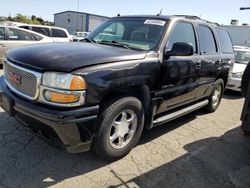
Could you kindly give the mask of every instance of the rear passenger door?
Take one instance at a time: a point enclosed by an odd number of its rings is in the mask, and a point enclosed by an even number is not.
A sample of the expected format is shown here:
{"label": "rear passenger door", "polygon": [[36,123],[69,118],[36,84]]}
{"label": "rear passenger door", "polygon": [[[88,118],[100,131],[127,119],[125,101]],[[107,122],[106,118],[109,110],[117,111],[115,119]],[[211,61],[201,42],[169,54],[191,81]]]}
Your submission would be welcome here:
{"label": "rear passenger door", "polygon": [[215,35],[212,29],[207,25],[203,25],[201,24],[197,26],[197,27],[199,42],[201,59],[201,63],[199,73],[198,87],[196,97],[198,99],[203,97],[209,94],[209,90],[208,89],[215,81],[220,71],[221,67],[221,56],[219,52],[218,51],[218,46],[216,40]]}

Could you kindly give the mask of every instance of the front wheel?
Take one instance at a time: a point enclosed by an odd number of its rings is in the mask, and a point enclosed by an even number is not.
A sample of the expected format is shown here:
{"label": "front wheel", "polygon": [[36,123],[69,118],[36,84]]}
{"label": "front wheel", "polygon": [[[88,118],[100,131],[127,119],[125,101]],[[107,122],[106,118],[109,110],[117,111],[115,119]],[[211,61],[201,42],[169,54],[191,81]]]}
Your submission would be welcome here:
{"label": "front wheel", "polygon": [[129,97],[119,97],[110,102],[104,106],[102,111],[99,117],[98,124],[100,128],[98,136],[95,138],[93,148],[95,152],[106,159],[111,160],[117,159],[122,157],[128,154],[132,148],[136,145],[142,133],[144,121],[144,112],[142,104],[140,100],[134,97],[127,96]]}
{"label": "front wheel", "polygon": [[215,83],[212,93],[209,98],[209,102],[207,106],[207,110],[208,112],[212,112],[216,111],[216,110],[218,107],[221,101],[222,96],[224,89],[224,81],[222,79],[218,79]]}

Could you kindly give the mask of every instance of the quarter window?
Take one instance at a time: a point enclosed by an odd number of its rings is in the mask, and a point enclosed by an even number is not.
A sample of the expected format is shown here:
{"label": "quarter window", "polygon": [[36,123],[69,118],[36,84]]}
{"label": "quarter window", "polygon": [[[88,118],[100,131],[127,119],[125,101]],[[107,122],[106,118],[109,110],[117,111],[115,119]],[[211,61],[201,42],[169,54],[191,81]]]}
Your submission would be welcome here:
{"label": "quarter window", "polygon": [[63,30],[59,29],[52,28],[52,37],[60,37],[67,38],[67,35]]}
{"label": "quarter window", "polygon": [[207,54],[216,53],[217,51],[215,40],[212,30],[208,27],[207,26],[199,25],[198,28],[198,32],[200,44],[201,53],[203,54]]}
{"label": "quarter window", "polygon": [[216,28],[216,31],[218,35],[220,44],[221,50],[223,53],[233,53],[233,48],[230,36],[229,36],[228,32],[220,28]]}
{"label": "quarter window", "polygon": [[198,52],[196,50],[196,39],[193,26],[191,23],[181,22],[175,25],[173,30],[172,31],[168,44],[167,49],[170,50],[171,50],[174,43],[179,42],[183,42],[188,43],[192,45],[194,49],[194,52]]}

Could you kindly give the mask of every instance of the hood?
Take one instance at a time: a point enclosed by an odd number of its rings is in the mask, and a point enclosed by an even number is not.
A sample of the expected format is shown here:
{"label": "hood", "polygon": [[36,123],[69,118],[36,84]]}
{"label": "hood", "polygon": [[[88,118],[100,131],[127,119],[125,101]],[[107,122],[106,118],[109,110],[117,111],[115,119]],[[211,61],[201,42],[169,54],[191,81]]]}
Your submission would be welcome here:
{"label": "hood", "polygon": [[246,68],[247,64],[237,63],[235,62],[233,66],[232,73],[235,73],[244,72],[245,68]]}
{"label": "hood", "polygon": [[28,68],[40,71],[49,71],[70,72],[79,68],[104,63],[113,62],[117,62],[131,60],[137,60],[145,58],[147,52],[140,52],[128,49],[123,49],[123,48],[105,45],[89,43],[77,42],[73,42],[71,43],[49,43],[45,44],[29,45],[24,47],[13,49],[7,52],[6,56],[8,60],[15,64]]}

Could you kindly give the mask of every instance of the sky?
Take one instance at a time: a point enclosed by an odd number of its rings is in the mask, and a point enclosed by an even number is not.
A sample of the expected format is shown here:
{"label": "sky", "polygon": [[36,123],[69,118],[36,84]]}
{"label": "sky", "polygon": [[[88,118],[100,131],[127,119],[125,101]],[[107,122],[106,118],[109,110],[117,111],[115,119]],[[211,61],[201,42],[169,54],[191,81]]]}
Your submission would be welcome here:
{"label": "sky", "polygon": [[60,12],[68,10],[84,12],[106,16],[110,17],[115,16],[118,14],[125,15],[151,14],[156,15],[162,8],[162,15],[194,15],[210,21],[226,25],[230,24],[230,19],[238,19],[240,23],[250,23],[250,10],[239,11],[239,7],[250,7],[250,0],[185,0],[104,0],[89,0],[91,1],[83,0],[36,0],[0,0],[0,16],[14,16],[18,13],[31,17],[33,15],[40,17],[49,21],[54,21],[54,14]]}

